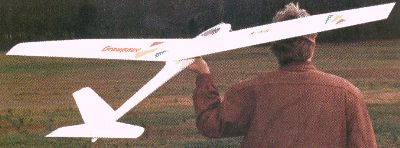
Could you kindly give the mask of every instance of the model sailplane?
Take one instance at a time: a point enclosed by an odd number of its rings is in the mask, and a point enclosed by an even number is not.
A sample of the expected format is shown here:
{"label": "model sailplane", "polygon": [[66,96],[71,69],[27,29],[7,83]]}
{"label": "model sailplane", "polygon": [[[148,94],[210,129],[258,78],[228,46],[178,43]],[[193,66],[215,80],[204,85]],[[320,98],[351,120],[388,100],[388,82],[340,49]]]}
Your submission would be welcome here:
{"label": "model sailplane", "polygon": [[[380,5],[322,14],[264,25],[233,31],[230,24],[222,23],[205,31],[196,37],[191,39],[91,39],[69,40],[51,41],[20,43],[13,47],[6,55],[82,58],[109,59],[166,62],[165,66],[146,84],[120,107],[115,110],[108,105],[100,96],[89,87],[84,88],[72,93],[85,124],[62,127],[48,134],[47,137],[83,137],[92,138],[93,143],[98,138],[138,138],[144,131],[143,127],[118,122],[117,120],[125,114],[162,85],[193,62],[195,57],[207,55],[236,49],[295,37],[320,32],[351,26],[386,19],[396,3],[394,3]],[[302,28],[292,27],[297,26]]]}

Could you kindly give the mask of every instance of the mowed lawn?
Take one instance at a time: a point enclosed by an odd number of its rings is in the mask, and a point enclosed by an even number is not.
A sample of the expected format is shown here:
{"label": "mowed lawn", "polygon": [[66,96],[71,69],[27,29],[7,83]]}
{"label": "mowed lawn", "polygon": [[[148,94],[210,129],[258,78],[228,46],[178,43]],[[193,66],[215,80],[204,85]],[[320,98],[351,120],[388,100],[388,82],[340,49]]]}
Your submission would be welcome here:
{"label": "mowed lawn", "polygon": [[[72,96],[73,92],[88,86],[92,88],[115,109],[121,105],[150,79],[162,68],[163,63],[151,62],[54,58],[5,56],[4,51],[0,56],[0,147],[76,147],[108,147],[112,146],[125,147],[239,147],[242,137],[218,139],[210,139],[202,136],[195,127],[195,117],[191,99],[191,93],[194,87],[195,75],[187,71],[183,71],[125,115],[118,121],[145,127],[145,132],[139,139],[100,139],[95,143],[91,143],[90,139],[70,138],[44,138],[48,134],[59,127],[84,123]],[[375,41],[351,43],[332,43],[319,45],[314,63],[320,70],[335,74],[348,79],[363,91],[373,123],[379,145],[383,147],[400,147],[400,40],[391,40],[389,41]],[[270,71],[278,67],[272,54],[267,47],[259,46],[207,56],[204,58],[208,61],[222,95],[231,84],[263,71]]]}

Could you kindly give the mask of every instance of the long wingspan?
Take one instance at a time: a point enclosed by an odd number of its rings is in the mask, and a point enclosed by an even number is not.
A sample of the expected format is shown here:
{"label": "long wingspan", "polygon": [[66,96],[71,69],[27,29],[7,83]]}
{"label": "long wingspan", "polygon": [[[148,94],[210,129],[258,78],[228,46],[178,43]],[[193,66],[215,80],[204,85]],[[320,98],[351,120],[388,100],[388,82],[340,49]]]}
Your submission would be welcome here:
{"label": "long wingspan", "polygon": [[[270,42],[313,33],[336,29],[365,23],[385,19],[388,17],[395,4],[396,3],[390,3],[381,5],[328,13],[275,23],[229,32],[219,35],[213,35],[202,38],[186,39],[102,39],[80,40],[49,41],[45,42],[32,42],[19,44],[12,48],[6,55],[40,56],[61,57],[84,58],[114,59],[131,60],[158,61],[174,61],[196,57],[230,50]],[[293,26],[301,26],[301,28],[297,28]]]}

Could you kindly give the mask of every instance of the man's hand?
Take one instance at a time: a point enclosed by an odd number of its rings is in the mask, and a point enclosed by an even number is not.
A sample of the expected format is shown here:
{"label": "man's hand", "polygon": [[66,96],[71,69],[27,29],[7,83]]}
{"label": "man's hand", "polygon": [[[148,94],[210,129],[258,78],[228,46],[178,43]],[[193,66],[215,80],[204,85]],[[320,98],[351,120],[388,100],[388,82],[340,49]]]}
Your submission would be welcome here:
{"label": "man's hand", "polygon": [[196,57],[194,62],[186,68],[189,70],[197,73],[198,74],[210,74],[210,71],[208,66],[205,60],[202,60],[204,59],[200,57]]}

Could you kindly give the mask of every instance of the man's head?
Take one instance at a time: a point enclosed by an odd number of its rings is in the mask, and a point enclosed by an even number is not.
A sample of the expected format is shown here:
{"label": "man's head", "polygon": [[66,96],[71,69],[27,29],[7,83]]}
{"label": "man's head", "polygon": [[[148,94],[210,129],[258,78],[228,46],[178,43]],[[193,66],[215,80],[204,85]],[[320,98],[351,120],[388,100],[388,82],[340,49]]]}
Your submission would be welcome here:
{"label": "man's head", "polygon": [[[315,32],[315,34],[311,34],[285,40],[279,41],[273,43],[271,48],[273,52],[277,58],[281,66],[287,65],[291,63],[298,62],[304,62],[311,59],[315,50],[316,43],[315,42],[317,35]],[[286,5],[284,9],[280,10],[275,16],[271,22],[277,22],[309,16],[310,14],[305,10],[299,8],[298,4],[289,3],[291,4]],[[301,26],[292,26],[297,27],[301,30]]]}

